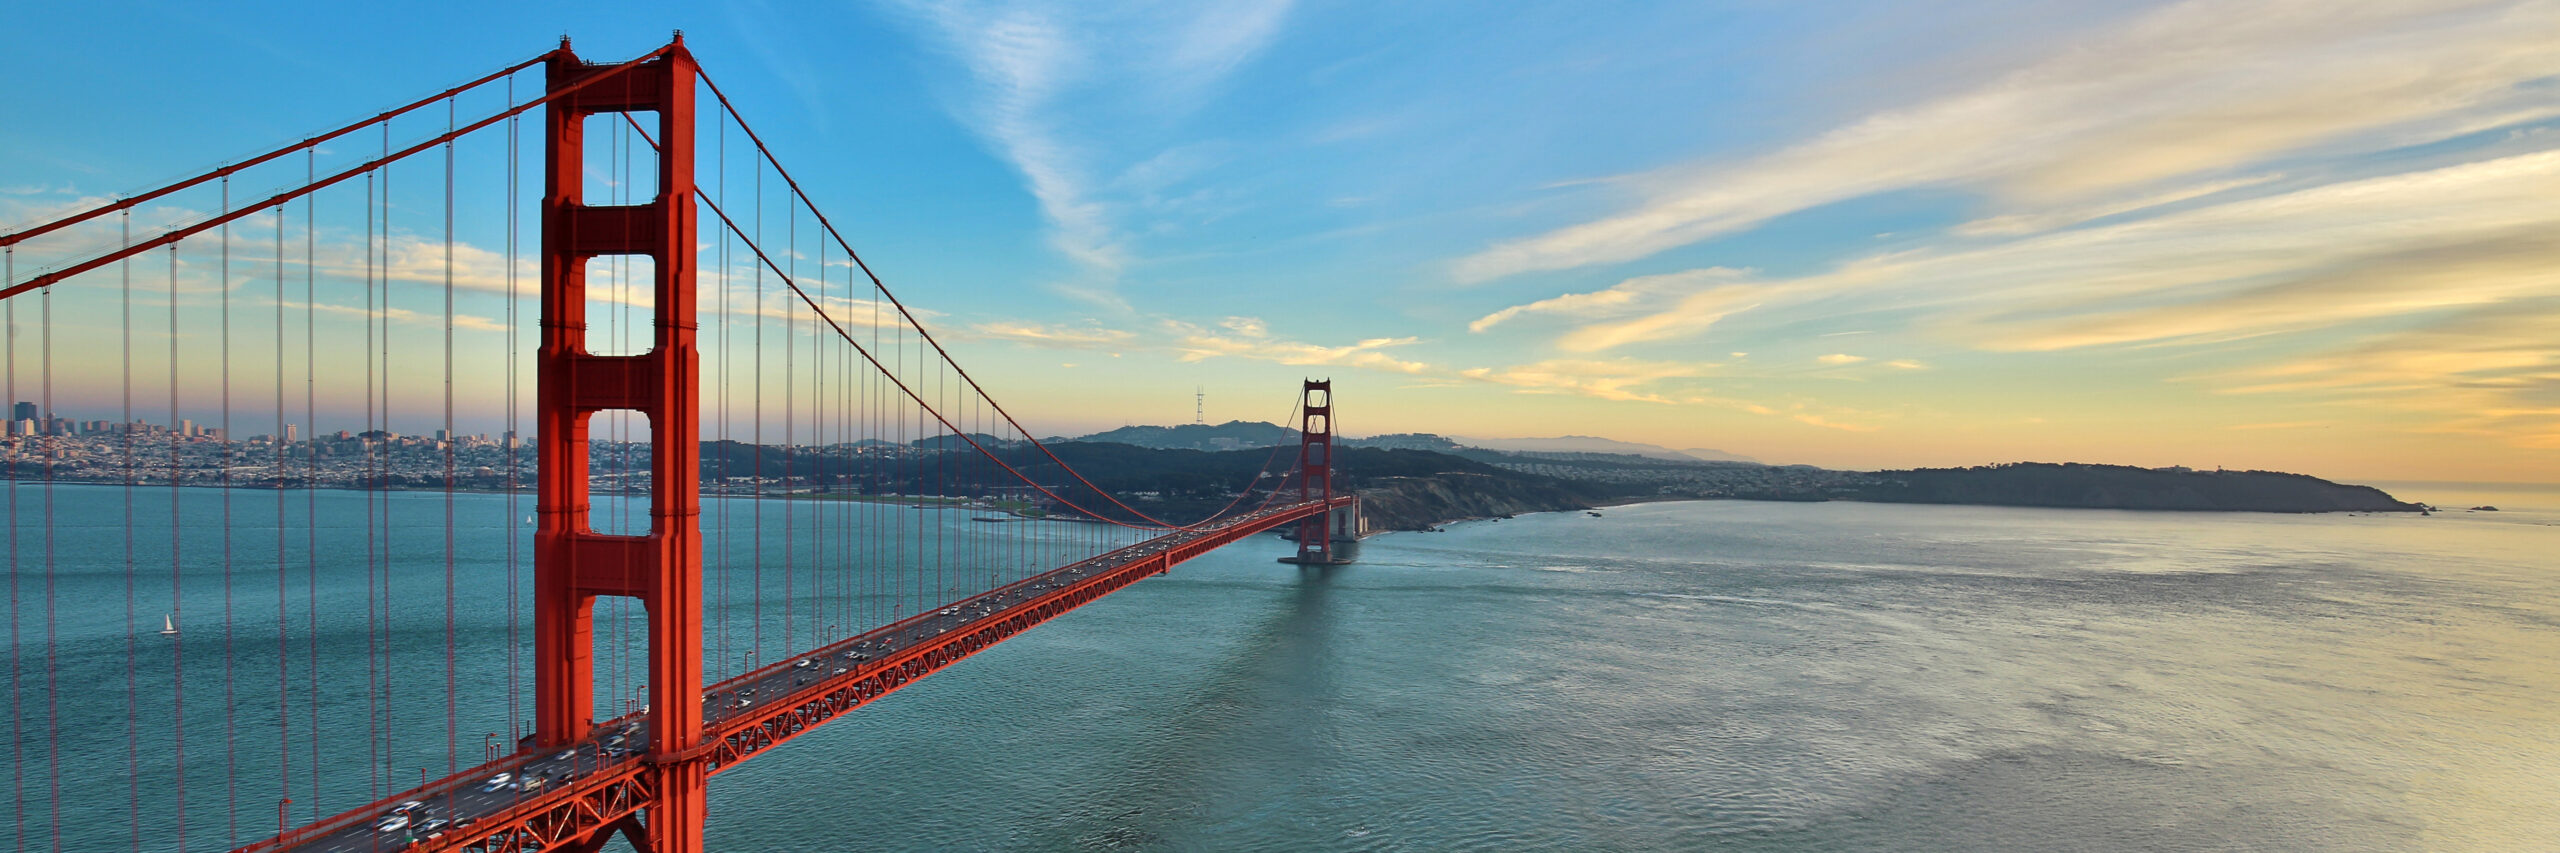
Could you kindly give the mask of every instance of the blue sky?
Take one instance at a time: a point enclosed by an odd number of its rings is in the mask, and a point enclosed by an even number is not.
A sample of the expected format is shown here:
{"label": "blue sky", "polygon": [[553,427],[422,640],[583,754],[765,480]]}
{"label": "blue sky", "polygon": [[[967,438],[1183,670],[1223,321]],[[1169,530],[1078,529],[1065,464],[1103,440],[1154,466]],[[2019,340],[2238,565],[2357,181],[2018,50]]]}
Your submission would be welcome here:
{"label": "blue sky", "polygon": [[1425,431],[1490,437],[1586,434],[1850,468],[2056,460],[2290,469],[2346,477],[2560,480],[2560,80],[2560,6],[2549,2],[1821,3],[1564,4],[1231,2],[1104,4],[993,3],[443,4],[389,12],[342,4],[65,4],[9,11],[0,68],[0,220],[139,188],[337,124],[544,50],[565,32],[590,59],[639,54],[676,30],[870,260],[1037,429],[1060,432],[1189,418],[1194,386],[1207,386],[1211,418],[1277,419],[1301,375],[1336,379],[1349,432]]}

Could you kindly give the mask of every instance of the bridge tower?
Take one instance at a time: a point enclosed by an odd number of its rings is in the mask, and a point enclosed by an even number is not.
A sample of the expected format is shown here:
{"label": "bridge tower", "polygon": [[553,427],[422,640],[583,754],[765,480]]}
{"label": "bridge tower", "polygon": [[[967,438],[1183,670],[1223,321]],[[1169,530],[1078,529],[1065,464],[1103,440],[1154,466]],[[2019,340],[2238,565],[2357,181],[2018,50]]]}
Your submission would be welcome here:
{"label": "bridge tower", "polygon": [[[537,359],[538,491],[535,557],[536,743],[554,749],[584,737],[593,724],[592,611],[597,596],[627,596],[641,601],[648,615],[648,816],[645,828],[629,821],[602,829],[585,843],[590,851],[616,829],[652,853],[699,853],[708,775],[702,748],[702,624],[698,457],[700,364],[696,349],[694,113],[698,68],[678,33],[671,49],[610,81],[563,93],[549,105],[540,275],[541,343]],[[589,420],[597,412],[618,409],[636,411],[649,420],[653,473],[648,533],[635,536],[601,535],[590,525]],[[644,204],[590,205],[583,196],[586,119],[594,114],[655,113],[658,195]],[[650,351],[628,356],[596,356],[587,345],[588,261],[616,255],[646,256],[654,267],[654,329]],[[585,64],[573,55],[565,38],[546,69],[550,92],[561,93],[581,80],[620,67]]]}
{"label": "bridge tower", "polygon": [[[1308,380],[1304,382],[1301,412],[1300,497],[1301,501],[1321,499],[1329,504],[1333,497],[1331,477],[1332,441],[1329,380]],[[1304,565],[1330,565],[1337,562],[1333,553],[1333,513],[1329,511],[1308,517],[1298,527],[1298,555],[1292,562]]]}

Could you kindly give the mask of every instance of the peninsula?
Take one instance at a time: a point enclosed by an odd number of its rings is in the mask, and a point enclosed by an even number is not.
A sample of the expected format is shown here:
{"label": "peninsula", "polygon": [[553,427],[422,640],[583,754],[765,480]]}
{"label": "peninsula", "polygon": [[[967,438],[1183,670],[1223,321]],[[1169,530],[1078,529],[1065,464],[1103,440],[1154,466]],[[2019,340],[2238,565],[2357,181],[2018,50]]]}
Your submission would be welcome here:
{"label": "peninsula", "polygon": [[[1425,530],[1452,521],[1654,500],[1713,499],[1886,502],[2150,510],[2293,512],[2412,512],[2426,509],[2375,489],[2291,473],[2024,462],[1963,468],[1857,471],[1763,464],[1717,450],[1676,450],[1587,437],[1480,441],[1502,447],[1473,446],[1433,434],[1401,434],[1337,440],[1336,490],[1362,493],[1371,530]],[[1294,459],[1295,431],[1269,423],[1231,422],[1226,424],[1123,428],[1089,437],[1045,439],[1046,449],[995,436],[938,436],[903,442],[764,445],[717,439],[701,443],[705,493],[717,497],[979,501],[1034,516],[1113,506],[1091,490],[1096,486],[1156,519],[1197,519],[1231,507],[1249,487],[1264,496]],[[417,437],[377,431],[305,438],[256,436],[240,442],[191,426],[146,432],[97,430],[0,438],[0,476],[53,482],[275,488],[436,489],[495,491],[526,488],[533,480],[531,452],[511,437]],[[594,487],[602,493],[645,493],[651,473],[646,444],[597,441],[590,457]],[[981,447],[1042,486],[1033,490],[977,454]],[[1086,475],[1091,485],[1058,466],[1060,460]]]}
{"label": "peninsula", "polygon": [[[1450,521],[1654,500],[1713,499],[1792,501],[1852,501],[2137,510],[2284,512],[2418,512],[2426,507],[2397,499],[2379,489],[2284,472],[2205,470],[2077,463],[2019,462],[1961,468],[1847,471],[1799,465],[1764,465],[1713,451],[1680,451],[1586,439],[1576,445],[1553,440],[1505,442],[1516,447],[1593,447],[1609,451],[1494,449],[1425,433],[1336,440],[1343,448],[1337,471],[1343,487],[1361,490],[1372,530],[1422,530]],[[1125,428],[1072,441],[1072,445],[1125,444],[1166,453],[1238,454],[1233,464],[1257,465],[1265,447],[1296,441],[1294,432],[1272,424],[1232,422],[1227,424]]]}

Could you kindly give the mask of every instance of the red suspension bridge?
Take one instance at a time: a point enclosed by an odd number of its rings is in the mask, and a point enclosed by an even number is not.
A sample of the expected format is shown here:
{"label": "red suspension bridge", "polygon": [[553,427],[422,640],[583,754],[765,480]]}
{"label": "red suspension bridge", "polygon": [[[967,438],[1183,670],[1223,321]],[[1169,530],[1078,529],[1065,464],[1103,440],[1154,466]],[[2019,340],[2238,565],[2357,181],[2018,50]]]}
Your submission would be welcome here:
{"label": "red suspension bridge", "polygon": [[0,311],[6,311],[8,436],[13,849],[594,850],[618,836],[640,851],[700,851],[709,779],[888,693],[1173,565],[1265,531],[1295,529],[1299,564],[1336,564],[1335,540],[1356,533],[1357,498],[1333,492],[1330,383],[1307,381],[1292,412],[1300,443],[1212,490],[1225,507],[1196,521],[1141,509],[1019,423],[882,282],[677,40],[629,62],[588,64],[569,45],[346,126],[148,192],[85,204],[0,235]]}

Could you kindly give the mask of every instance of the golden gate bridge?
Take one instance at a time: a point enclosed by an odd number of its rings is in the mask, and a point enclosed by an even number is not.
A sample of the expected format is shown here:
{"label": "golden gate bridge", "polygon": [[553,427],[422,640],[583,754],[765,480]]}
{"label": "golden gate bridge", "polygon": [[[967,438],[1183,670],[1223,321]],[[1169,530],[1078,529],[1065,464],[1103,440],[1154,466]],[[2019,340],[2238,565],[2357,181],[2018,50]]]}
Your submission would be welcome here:
{"label": "golden gate bridge", "polygon": [[[1296,458],[1279,447],[1205,519],[1168,520],[1124,500],[1016,420],[873,272],[676,36],[629,62],[586,63],[570,44],[328,132],[138,194],[88,204],[0,235],[0,311],[7,312],[7,399],[26,400],[7,430],[14,849],[64,849],[79,822],[125,820],[115,848],[187,850],[596,850],[618,836],[640,851],[700,851],[709,780],[888,693],[1178,563],[1266,531],[1295,531],[1298,564],[1338,564],[1335,540],[1356,530],[1357,497],[1333,491],[1331,383],[1308,380],[1295,398]],[[63,790],[66,775],[122,771],[123,803]],[[110,511],[58,512],[63,494],[111,487]],[[120,695],[115,708],[62,701],[69,691]],[[504,426],[496,440],[465,433],[495,416]],[[488,621],[504,623],[503,643],[476,633]]]}

